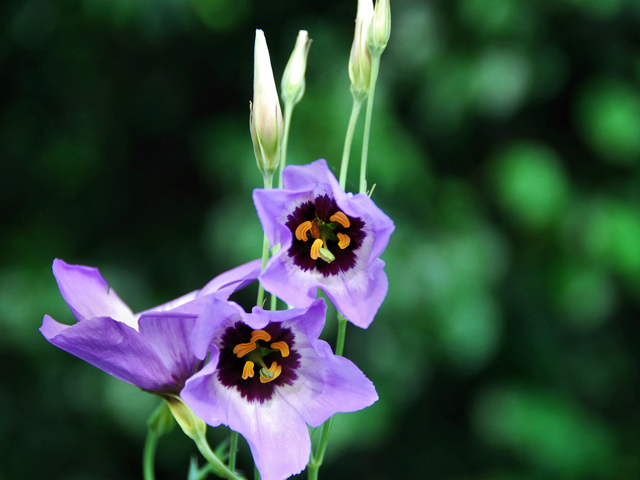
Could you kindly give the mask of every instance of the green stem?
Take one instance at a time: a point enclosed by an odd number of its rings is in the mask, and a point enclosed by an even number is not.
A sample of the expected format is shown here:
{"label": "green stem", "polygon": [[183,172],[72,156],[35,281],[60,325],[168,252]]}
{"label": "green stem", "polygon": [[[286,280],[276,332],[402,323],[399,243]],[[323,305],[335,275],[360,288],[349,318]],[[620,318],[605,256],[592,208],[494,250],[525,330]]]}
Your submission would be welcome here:
{"label": "green stem", "polygon": [[230,436],[229,453],[229,469],[233,472],[235,472],[236,458],[237,453],[238,437],[238,432],[232,431]]}
{"label": "green stem", "polygon": [[257,467],[254,466],[254,480],[260,480],[261,478],[260,474],[257,468]]}
{"label": "green stem", "polygon": [[153,429],[149,427],[144,447],[143,460],[143,476],[144,480],[155,480],[154,466],[156,449],[160,435]]}
{"label": "green stem", "polygon": [[293,109],[295,105],[290,105],[285,101],[284,108],[284,132],[283,139],[281,147],[281,154],[279,170],[279,177],[278,188],[282,189],[283,187],[282,173],[285,166],[286,166],[288,145],[289,134],[292,115]]}
{"label": "green stem", "polygon": [[336,355],[342,356],[344,348],[344,344],[346,333],[347,320],[342,314],[338,313],[338,319],[339,323],[338,334],[336,345],[336,349],[335,351]]}
{"label": "green stem", "polygon": [[[265,233],[263,240],[262,263],[261,271],[265,269],[266,264],[269,257],[269,242]],[[256,303],[258,306],[262,306],[264,301],[264,288],[260,283]],[[264,189],[271,189],[272,187],[273,180],[272,176],[264,176]]]}
{"label": "green stem", "polygon": [[367,105],[365,121],[363,143],[361,163],[359,191],[361,193],[366,193],[367,189],[366,174],[367,161],[369,141],[371,121],[372,111],[374,98],[375,88],[379,70],[380,62],[380,55],[372,56],[371,58],[372,62],[371,69],[370,88],[369,88]]}
{"label": "green stem", "polygon": [[[312,453],[311,459],[308,465],[308,476],[309,480],[317,480],[319,468],[322,465],[333,423],[335,417],[331,416],[321,427],[321,437],[315,455]],[[344,345],[346,333],[347,320],[342,314],[338,313],[338,319],[339,323],[338,330],[338,335],[336,345],[336,355],[342,356],[344,349]]]}
{"label": "green stem", "polygon": [[229,480],[244,480],[244,478],[236,474],[227,467],[215,454],[211,449],[204,435],[198,437],[193,439],[197,447],[203,456],[215,469],[219,475]]}
{"label": "green stem", "polygon": [[345,140],[341,165],[340,176],[339,182],[342,189],[345,190],[346,186],[346,182],[349,160],[352,142],[355,129],[361,108],[363,101],[362,99],[356,99],[354,95],[352,108],[349,123]]}

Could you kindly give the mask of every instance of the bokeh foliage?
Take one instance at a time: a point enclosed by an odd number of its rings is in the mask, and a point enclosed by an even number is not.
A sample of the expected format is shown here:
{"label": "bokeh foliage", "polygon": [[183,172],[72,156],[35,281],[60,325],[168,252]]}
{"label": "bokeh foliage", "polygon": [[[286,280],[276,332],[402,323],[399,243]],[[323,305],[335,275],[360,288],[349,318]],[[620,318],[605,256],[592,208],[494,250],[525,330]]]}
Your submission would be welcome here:
{"label": "bokeh foliage", "polygon": [[[373,120],[369,184],[377,183],[374,199],[396,222],[397,229],[385,254],[391,290],[375,322],[366,332],[350,326],[345,351],[377,385],[381,400],[368,410],[338,418],[321,476],[328,478],[499,480],[640,478],[640,68],[640,0],[395,0],[391,43],[384,55]],[[347,67],[356,1],[146,0],[7,0],[0,7],[0,375],[0,478],[88,480],[139,478],[145,422],[157,400],[48,345],[37,331],[45,312],[62,321],[73,321],[49,270],[53,258],[96,266],[136,312],[199,287],[214,275],[259,255],[262,236],[249,194],[261,183],[248,132],[248,102],[252,95],[253,29],[264,28],[276,72],[282,72],[299,28],[308,30],[314,41],[309,59],[306,96],[294,112],[289,162],[306,163],[323,156],[337,172],[351,103]],[[185,478],[192,446],[177,430],[160,443],[158,478]],[[236,297],[249,309],[255,288]],[[330,313],[326,335],[333,342],[336,321]],[[352,165],[357,165],[361,137],[355,137]],[[227,434],[223,428],[211,432],[212,444]],[[353,167],[348,189],[356,189],[357,171]],[[241,467],[251,468],[245,453]]]}

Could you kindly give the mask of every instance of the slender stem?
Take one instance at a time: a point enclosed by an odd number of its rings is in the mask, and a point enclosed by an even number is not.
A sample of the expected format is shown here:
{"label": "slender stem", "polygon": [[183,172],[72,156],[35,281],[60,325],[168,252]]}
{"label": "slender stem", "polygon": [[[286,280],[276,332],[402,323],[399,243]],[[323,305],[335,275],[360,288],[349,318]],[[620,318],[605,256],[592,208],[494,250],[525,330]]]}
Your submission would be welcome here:
{"label": "slender stem", "polygon": [[278,188],[283,188],[283,184],[282,175],[283,170],[286,165],[287,157],[288,143],[290,127],[293,109],[295,105],[291,105],[285,101],[284,108],[284,132],[283,139],[281,147],[281,154],[279,170],[279,177]]}
{"label": "slender stem", "polygon": [[349,160],[352,142],[355,129],[363,101],[362,99],[357,99],[354,95],[352,108],[349,123],[345,140],[341,165],[340,176],[339,182],[342,189],[345,190],[346,186],[346,182]]}
{"label": "slender stem", "polygon": [[194,442],[203,456],[215,469],[218,474],[229,480],[243,480],[244,478],[231,471],[215,454],[211,449],[204,435],[203,435],[198,438],[194,438]]}
{"label": "slender stem", "polygon": [[254,466],[254,480],[260,480],[261,478],[260,474],[257,468],[257,467]]}
{"label": "slender stem", "polygon": [[[311,459],[308,465],[308,470],[309,480],[317,480],[319,468],[322,465],[333,423],[335,417],[333,416],[321,426],[321,437],[315,455],[312,453]],[[338,335],[336,345],[336,355],[342,356],[344,349],[344,345],[346,333],[347,320],[342,314],[338,313],[338,319],[339,323],[338,330]]]}
{"label": "slender stem", "polygon": [[236,458],[237,452],[238,438],[238,434],[236,431],[232,431],[230,436],[229,453],[229,469],[233,472],[235,472]]}
{"label": "slender stem", "polygon": [[326,449],[331,431],[334,418],[333,416],[323,424],[322,429],[320,442],[315,455],[309,463],[308,468],[308,476],[309,480],[317,480],[319,469],[323,462]]}
{"label": "slender stem", "polygon": [[362,153],[360,175],[359,193],[366,193],[367,189],[366,176],[367,159],[369,142],[370,131],[372,111],[374,98],[375,88],[379,70],[380,62],[380,55],[372,55],[371,74],[365,121]]}
{"label": "slender stem", "polygon": [[155,480],[154,466],[156,449],[160,435],[153,429],[149,427],[145,443],[143,457],[143,476],[144,480]]}
{"label": "slender stem", "polygon": [[[269,242],[265,233],[263,240],[262,263],[261,271],[265,269],[266,264],[269,257]],[[260,283],[256,303],[258,306],[262,306],[264,299],[264,288]],[[264,176],[264,189],[271,189],[272,187],[273,180],[272,176]]]}
{"label": "slender stem", "polygon": [[277,301],[278,297],[272,293],[271,298],[270,310],[273,311],[277,310]]}
{"label": "slender stem", "polygon": [[338,319],[339,323],[338,334],[336,345],[336,349],[335,351],[336,355],[342,356],[343,352],[346,333],[347,320],[342,314],[338,313]]}

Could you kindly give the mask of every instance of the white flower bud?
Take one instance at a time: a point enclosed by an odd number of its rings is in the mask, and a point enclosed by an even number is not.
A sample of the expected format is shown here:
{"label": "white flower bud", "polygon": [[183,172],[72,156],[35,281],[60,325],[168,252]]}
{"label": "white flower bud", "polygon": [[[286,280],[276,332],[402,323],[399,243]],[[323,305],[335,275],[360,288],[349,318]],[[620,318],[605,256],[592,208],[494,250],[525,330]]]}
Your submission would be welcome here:
{"label": "white flower bud", "polygon": [[301,30],[298,35],[294,49],[284,71],[281,84],[282,94],[284,102],[292,106],[298,103],[302,98],[305,92],[306,83],[305,80],[305,75],[310,42],[307,31]]}
{"label": "white flower bud", "polygon": [[380,56],[386,48],[390,35],[391,21],[390,0],[377,0],[373,19],[369,27],[367,37],[368,41],[368,45],[372,55]]}
{"label": "white flower bud", "polygon": [[250,129],[257,162],[263,175],[271,175],[276,171],[280,158],[280,150],[283,134],[283,125],[282,114],[266,41],[262,30],[256,30],[254,57],[254,89],[253,102],[250,106]]}
{"label": "white flower bud", "polygon": [[368,92],[370,84],[371,70],[371,56],[367,44],[367,34],[374,15],[373,0],[358,0],[358,7],[355,25],[355,32],[349,62],[349,75],[351,82],[351,91],[355,98],[362,100]]}

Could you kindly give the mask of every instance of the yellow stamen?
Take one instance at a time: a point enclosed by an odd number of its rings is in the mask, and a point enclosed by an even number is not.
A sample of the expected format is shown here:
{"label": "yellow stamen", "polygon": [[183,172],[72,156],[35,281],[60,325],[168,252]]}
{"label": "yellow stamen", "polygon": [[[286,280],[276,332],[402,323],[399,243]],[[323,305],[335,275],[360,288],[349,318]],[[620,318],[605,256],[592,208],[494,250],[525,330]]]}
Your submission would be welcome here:
{"label": "yellow stamen", "polygon": [[287,357],[289,354],[289,348],[286,342],[282,341],[278,341],[271,344],[271,348],[276,349],[278,349],[281,353],[282,357]]}
{"label": "yellow stamen", "polygon": [[346,248],[350,243],[350,238],[348,235],[341,233],[337,233],[337,238],[338,236],[339,240],[338,246],[342,249]]}
{"label": "yellow stamen", "polygon": [[254,363],[251,361],[247,361],[244,366],[242,375],[242,379],[245,380],[250,377],[252,378],[254,375]]}
{"label": "yellow stamen", "polygon": [[348,218],[343,212],[339,211],[332,215],[329,220],[332,222],[337,222],[343,226],[345,228],[349,228],[350,226],[350,222]]}
{"label": "yellow stamen", "polygon": [[306,222],[302,222],[296,229],[296,238],[305,242],[308,240],[307,236],[307,232],[312,229],[311,228],[311,223],[308,219]]}
{"label": "yellow stamen", "polygon": [[258,340],[270,341],[271,340],[271,336],[266,331],[262,330],[254,330],[251,336],[251,340],[252,342],[256,342]]}
{"label": "yellow stamen", "polygon": [[256,343],[254,342],[250,342],[248,343],[244,343],[236,345],[233,350],[233,353],[237,355],[238,358],[241,358],[245,355],[256,349]]}
{"label": "yellow stamen", "polygon": [[316,239],[313,244],[311,248],[311,254],[310,252],[311,258],[316,261],[319,257],[319,250],[323,245],[323,241],[320,239]]}
{"label": "yellow stamen", "polygon": [[274,380],[279,377],[282,371],[282,367],[279,365],[274,361],[271,365],[269,369],[274,375],[270,378],[266,379],[261,374],[260,378],[260,382],[263,383],[267,383]]}

